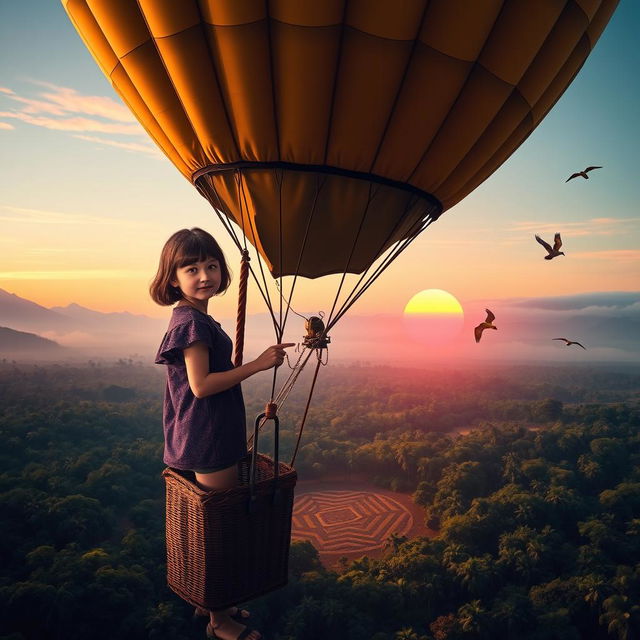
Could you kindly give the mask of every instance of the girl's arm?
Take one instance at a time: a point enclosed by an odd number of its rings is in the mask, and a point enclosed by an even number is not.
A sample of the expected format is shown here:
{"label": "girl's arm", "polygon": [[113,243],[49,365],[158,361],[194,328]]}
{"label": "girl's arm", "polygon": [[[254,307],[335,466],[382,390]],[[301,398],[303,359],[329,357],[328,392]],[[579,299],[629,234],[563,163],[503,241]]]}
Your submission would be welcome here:
{"label": "girl's arm", "polygon": [[252,361],[225,372],[209,373],[209,351],[207,345],[203,342],[197,342],[183,350],[189,384],[192,392],[198,398],[203,398],[229,389],[254,374],[282,364],[285,353],[284,349],[296,343],[284,343],[270,346],[259,357]]}

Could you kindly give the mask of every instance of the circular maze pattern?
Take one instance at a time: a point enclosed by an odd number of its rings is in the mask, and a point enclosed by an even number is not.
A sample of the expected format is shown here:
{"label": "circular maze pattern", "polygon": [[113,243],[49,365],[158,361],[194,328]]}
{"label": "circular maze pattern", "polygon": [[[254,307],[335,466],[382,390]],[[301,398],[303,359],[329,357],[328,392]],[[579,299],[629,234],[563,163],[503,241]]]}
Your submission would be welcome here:
{"label": "circular maze pattern", "polygon": [[352,491],[325,491],[299,495],[295,500],[292,525],[292,537],[297,540],[308,540],[322,553],[346,553],[363,552],[382,548],[390,534],[406,535],[413,527],[413,517],[408,509],[389,496],[376,493]]}

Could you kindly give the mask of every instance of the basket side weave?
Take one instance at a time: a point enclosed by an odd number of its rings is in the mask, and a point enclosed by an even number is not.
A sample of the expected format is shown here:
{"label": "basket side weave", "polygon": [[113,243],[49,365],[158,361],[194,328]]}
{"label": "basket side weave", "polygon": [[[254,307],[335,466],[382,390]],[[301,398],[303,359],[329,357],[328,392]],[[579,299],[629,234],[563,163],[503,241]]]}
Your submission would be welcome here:
{"label": "basket side weave", "polygon": [[187,473],[167,468],[163,473],[166,485],[166,502],[167,577],[170,588],[189,603],[211,610],[226,608],[254,598],[281,587],[287,582],[293,496],[297,475],[294,469],[284,463],[279,463],[278,490],[274,495],[273,460],[259,453],[256,470],[255,499],[250,503],[248,473],[250,457],[240,462],[241,485],[227,491],[205,491],[196,486]]}

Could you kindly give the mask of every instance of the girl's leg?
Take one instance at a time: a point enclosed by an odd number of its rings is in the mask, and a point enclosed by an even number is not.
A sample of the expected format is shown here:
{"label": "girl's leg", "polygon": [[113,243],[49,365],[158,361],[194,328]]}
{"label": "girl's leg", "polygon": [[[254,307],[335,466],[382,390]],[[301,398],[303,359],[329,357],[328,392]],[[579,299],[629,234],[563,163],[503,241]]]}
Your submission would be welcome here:
{"label": "girl's leg", "polygon": [[207,636],[217,638],[221,640],[235,640],[240,637],[247,640],[260,640],[261,636],[260,632],[248,628],[232,619],[229,615],[218,612],[211,612],[211,617],[210,622],[207,627]]}
{"label": "girl's leg", "polygon": [[[237,606],[233,606],[222,612],[227,614],[231,617],[237,621],[241,622],[246,621],[250,618],[250,612],[246,609],[241,608]],[[210,611],[201,607],[197,606],[194,611],[194,617],[210,617]]]}
{"label": "girl's leg", "polygon": [[[204,474],[195,472],[196,481],[199,487],[206,490],[224,490],[233,488],[239,484],[238,467],[236,463],[235,465],[219,471]],[[209,612],[210,616],[210,623],[208,627],[214,633],[216,637],[231,640],[238,637],[244,631],[246,627],[235,620],[230,616],[233,608],[223,611]],[[259,632],[252,630],[250,634],[244,636],[248,640],[258,640],[261,636]]]}
{"label": "girl's leg", "polygon": [[199,473],[195,472],[196,481],[199,487],[205,490],[224,490],[233,488],[238,485],[239,481],[238,468],[237,463],[232,466],[218,471],[210,473]]}

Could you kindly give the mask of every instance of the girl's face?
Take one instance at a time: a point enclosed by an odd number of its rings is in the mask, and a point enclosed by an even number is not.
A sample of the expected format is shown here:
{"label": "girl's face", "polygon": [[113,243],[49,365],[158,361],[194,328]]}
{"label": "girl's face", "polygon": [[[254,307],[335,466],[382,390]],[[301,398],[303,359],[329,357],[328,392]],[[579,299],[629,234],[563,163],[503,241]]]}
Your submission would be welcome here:
{"label": "girl's face", "polygon": [[221,283],[221,272],[219,262],[216,258],[209,258],[205,260],[192,263],[176,269],[175,276],[170,285],[179,287],[185,300],[202,310],[206,311],[209,299],[217,293]]}

